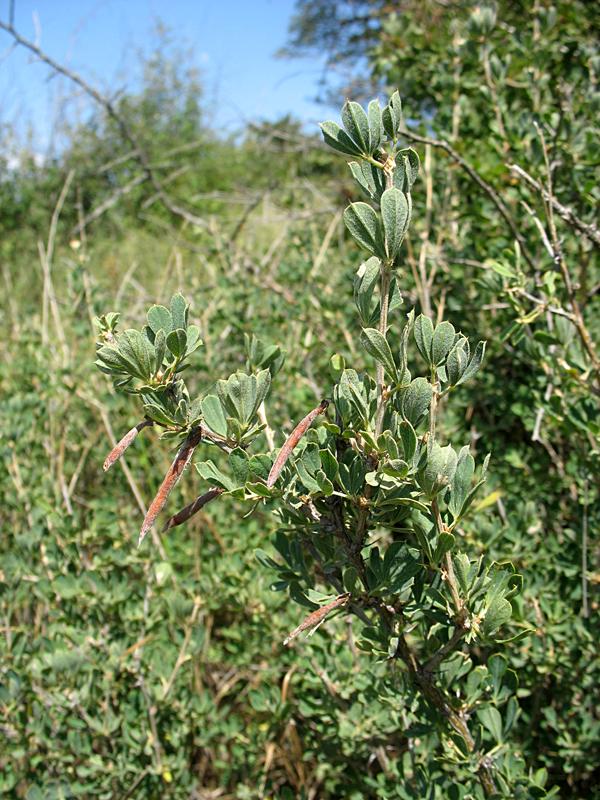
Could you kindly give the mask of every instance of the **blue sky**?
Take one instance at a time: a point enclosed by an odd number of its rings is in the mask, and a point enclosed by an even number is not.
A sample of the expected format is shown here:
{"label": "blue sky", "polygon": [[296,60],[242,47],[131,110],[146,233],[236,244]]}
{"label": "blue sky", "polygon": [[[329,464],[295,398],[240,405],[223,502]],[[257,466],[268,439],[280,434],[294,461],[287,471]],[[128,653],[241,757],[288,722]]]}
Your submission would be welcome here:
{"label": "blue sky", "polygon": [[[311,127],[324,113],[313,101],[323,64],[316,59],[286,60],[274,58],[275,51],[285,43],[288,23],[295,6],[292,0],[99,0],[15,0],[15,27],[26,38],[38,41],[42,49],[59,62],[78,72],[104,92],[131,85],[138,50],[146,48],[158,19],[167,26],[182,45],[192,48],[195,65],[201,70],[206,88],[206,102],[215,113],[217,124],[230,130],[239,127],[243,119],[273,118],[290,111]],[[62,80],[49,79],[50,71],[21,48],[11,49],[9,36],[0,30],[0,124],[13,124],[22,138],[30,125],[33,132],[32,148],[42,152],[48,148],[57,116],[64,112],[60,101],[68,96],[68,113],[84,119],[88,106],[85,97],[72,98],[72,87]],[[0,0],[0,17],[7,21],[9,0]]]}

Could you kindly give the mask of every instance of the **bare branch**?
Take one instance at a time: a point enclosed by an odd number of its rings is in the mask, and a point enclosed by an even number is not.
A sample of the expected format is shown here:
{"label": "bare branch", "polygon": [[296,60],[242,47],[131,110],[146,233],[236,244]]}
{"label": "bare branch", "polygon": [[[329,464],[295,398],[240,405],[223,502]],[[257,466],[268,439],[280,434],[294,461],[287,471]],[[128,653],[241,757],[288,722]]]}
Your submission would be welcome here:
{"label": "bare branch", "polygon": [[146,154],[129,126],[110,99],[104,96],[79,74],[65,67],[42,51],[38,45],[26,39],[19,34],[12,23],[5,23],[0,20],[0,29],[11,35],[15,42],[36,55],[41,61],[49,66],[56,72],[64,76],[77,85],[99,105],[104,108],[107,114],[115,121],[124,140],[129,143],[133,150],[132,156],[137,160],[158,197],[166,208],[173,214],[196,226],[206,227],[205,221],[189,210],[181,206],[166,192],[162,183],[155,173]]}
{"label": "bare branch", "polygon": [[482,177],[473,166],[468,163],[446,140],[437,140],[421,136],[403,128],[400,134],[409,140],[441,149],[447,153],[467,174],[475,184],[481,188],[490,198],[509,227],[514,237],[520,245],[523,256],[531,268],[535,270],[535,265],[527,248],[527,244],[510,212],[498,192],[486,181]]}
{"label": "bare branch", "polygon": [[600,230],[596,225],[587,223],[582,220],[568,207],[562,204],[528,173],[518,165],[510,162],[507,166],[511,172],[523,179],[525,183],[535,190],[543,197],[545,201],[550,203],[552,207],[565,222],[573,228],[581,233],[593,243],[596,247],[600,247]]}

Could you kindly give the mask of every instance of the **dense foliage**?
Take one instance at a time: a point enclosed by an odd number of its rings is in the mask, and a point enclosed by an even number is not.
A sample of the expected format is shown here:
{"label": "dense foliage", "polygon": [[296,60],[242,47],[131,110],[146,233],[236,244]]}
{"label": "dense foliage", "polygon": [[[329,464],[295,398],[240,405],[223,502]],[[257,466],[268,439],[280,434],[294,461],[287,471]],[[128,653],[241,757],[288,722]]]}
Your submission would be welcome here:
{"label": "dense foliage", "polygon": [[[598,11],[584,2],[527,3],[347,2],[300,1],[290,47],[329,49],[332,68],[359,57],[360,85],[400,88],[407,118],[396,147],[418,151],[422,172],[410,190],[412,219],[394,268],[397,288],[390,308],[389,353],[378,337],[377,270],[345,232],[340,208],[349,200],[360,206],[350,232],[379,259],[390,257],[378,222],[365,242],[361,201],[379,215],[381,168],[369,163],[349,171],[291,120],[255,127],[226,142],[210,129],[195,76],[152,57],[141,93],[119,98],[118,108],[177,203],[188,203],[204,224],[181,221],[163,205],[113,120],[100,108],[90,124],[70,131],[67,151],[42,166],[24,152],[18,166],[0,163],[2,322],[9,339],[0,368],[2,475],[0,606],[3,633],[0,684],[0,788],[8,797],[476,797],[486,789],[476,771],[489,763],[495,788],[509,796],[599,798],[598,639],[598,283]],[[182,291],[191,303],[186,321],[203,341],[184,373],[187,396],[158,421],[181,432],[177,441],[157,442],[157,424],[141,431],[121,463],[102,475],[102,463],[117,438],[156,406],[153,371],[134,378],[147,409],[125,401],[93,367],[94,319],[110,309],[122,311],[126,327],[144,331],[147,307]],[[487,482],[465,518],[455,524],[453,490],[439,486],[440,531],[424,464],[406,458],[401,432],[412,426],[427,457],[428,424],[412,419],[405,403],[403,331],[413,304],[419,321],[407,338],[407,367],[428,395],[448,377],[449,350],[433,370],[429,333],[441,340],[453,322],[452,352],[487,339],[486,361],[473,379],[443,397],[436,410],[435,438],[454,445],[457,461],[492,453]],[[266,369],[273,382],[264,409],[269,428],[253,431],[225,412],[224,445],[200,445],[200,474],[190,468],[169,497],[169,514],[213,485],[227,492],[164,536],[153,526],[139,551],[135,546],[142,519],[194,418],[193,399],[211,397],[213,415],[228,392],[215,380]],[[469,725],[475,749],[445,721],[407,666],[385,614],[406,614],[407,642]],[[478,563],[483,584],[459,586],[459,601],[484,624],[466,637],[447,579],[447,553]],[[316,418],[267,498],[262,497],[273,460],[297,421],[326,397],[333,402]],[[346,520],[364,524],[366,577],[327,524],[333,497]],[[375,437],[382,360],[390,396],[389,437]],[[488,579],[510,595],[497,628],[485,622],[490,605]],[[302,631],[284,648],[282,643],[314,608],[325,608],[324,624],[308,639]],[[178,323],[162,358],[180,360]],[[412,502],[394,510],[378,502],[394,492]],[[346,462],[367,458],[373,469],[352,471]],[[376,157],[355,145],[348,158]],[[414,566],[414,576],[394,571],[398,563]],[[168,107],[179,115],[170,137]],[[250,432],[254,459],[242,456]],[[115,323],[106,316],[103,347]],[[147,341],[156,349],[157,323]]]}

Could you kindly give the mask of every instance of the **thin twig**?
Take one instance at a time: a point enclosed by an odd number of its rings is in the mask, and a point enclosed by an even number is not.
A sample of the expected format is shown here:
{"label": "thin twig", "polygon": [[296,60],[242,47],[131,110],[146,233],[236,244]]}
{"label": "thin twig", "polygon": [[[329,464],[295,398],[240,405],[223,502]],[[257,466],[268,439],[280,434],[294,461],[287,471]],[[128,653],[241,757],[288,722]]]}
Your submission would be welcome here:
{"label": "thin twig", "polygon": [[587,576],[588,562],[588,505],[589,501],[588,492],[588,478],[586,477],[584,481],[584,497],[582,527],[582,554],[581,558],[582,608],[582,616],[587,619],[589,616],[588,591],[588,580]]}
{"label": "thin twig", "polygon": [[422,669],[426,672],[433,673],[442,662],[450,653],[454,652],[466,634],[468,630],[466,626],[457,625],[451,637],[446,644],[441,647],[425,664]]}
{"label": "thin twig", "polygon": [[537,191],[552,207],[561,218],[570,226],[581,233],[597,247],[600,247],[600,229],[594,224],[590,224],[585,222],[578,217],[572,209],[562,204],[541,184],[520,166],[513,163],[508,163],[507,166],[510,171],[524,180],[529,186]]}
{"label": "thin twig", "polygon": [[[402,631],[400,631],[395,656],[403,661],[408,668],[408,672],[414,683],[425,698],[448,722],[453,729],[461,736],[469,753],[477,755],[477,747],[469,729],[467,721],[462,713],[454,709],[446,696],[435,684],[431,672],[422,667],[407,642]],[[478,777],[486,797],[494,795],[496,790],[491,763],[487,757],[483,756],[479,759],[477,770]]]}
{"label": "thin twig", "polygon": [[51,271],[59,218],[76,171],[71,170],[67,176],[52,214],[46,246],[45,247],[38,241],[38,249],[43,272],[44,286],[43,290],[42,333],[42,340],[46,345],[49,339],[47,330],[48,306],[51,310],[57,337],[61,345],[63,356],[63,362],[66,366],[68,359],[68,347],[53,286]]}
{"label": "thin twig", "polygon": [[115,205],[123,197],[130,193],[136,187],[144,183],[148,178],[144,175],[138,175],[130,181],[117,189],[114,193],[104,200],[82,219],[79,220],[72,232],[80,235],[82,229],[99,218],[103,214]]}
{"label": "thin twig", "polygon": [[565,260],[555,224],[552,200],[554,196],[552,175],[546,142],[541,128],[536,126],[540,139],[546,168],[547,188],[542,194],[543,198],[548,195],[544,202],[550,232],[554,261],[562,274],[564,284],[573,314],[573,321],[585,350],[588,354],[595,372],[600,374],[600,361],[594,344],[585,323],[568,267]]}
{"label": "thin twig", "polygon": [[7,23],[0,21],[0,28],[10,35],[17,43],[36,55],[39,59],[58,73],[63,75],[78,86],[101,106],[116,123],[123,137],[133,149],[133,155],[141,166],[148,180],[163,204],[170,212],[192,224],[205,227],[206,221],[181,206],[165,191],[162,183],[156,175],[146,154],[123,117],[117,110],[111,100],[101,94],[79,74],[65,67],[46,54],[37,44],[26,39],[19,34],[11,22]]}
{"label": "thin twig", "polygon": [[186,626],[184,638],[173,669],[164,687],[162,701],[166,700],[169,693],[182,666],[186,659],[186,654],[196,620],[202,604],[201,599],[196,596],[191,614]]}
{"label": "thin twig", "polygon": [[496,207],[509,227],[514,237],[520,245],[523,256],[531,268],[535,270],[535,265],[529,253],[526,242],[506,205],[497,191],[486,181],[482,177],[473,166],[462,157],[447,141],[433,139],[421,136],[403,128],[401,134],[409,140],[441,149],[447,153],[466,173],[476,185],[480,187],[488,196]]}

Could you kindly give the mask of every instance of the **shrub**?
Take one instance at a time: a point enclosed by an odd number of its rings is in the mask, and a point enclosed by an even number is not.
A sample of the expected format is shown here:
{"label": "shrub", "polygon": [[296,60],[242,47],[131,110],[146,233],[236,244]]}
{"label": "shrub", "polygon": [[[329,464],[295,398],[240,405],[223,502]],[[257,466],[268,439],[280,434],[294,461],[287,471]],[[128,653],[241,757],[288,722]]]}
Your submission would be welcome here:
{"label": "shrub", "polygon": [[477,472],[469,445],[443,443],[438,424],[442,410],[481,366],[486,343],[473,344],[449,322],[402,312],[402,242],[411,220],[411,194],[420,166],[415,151],[398,147],[402,114],[398,92],[383,109],[373,100],[367,110],[350,101],[342,109],[343,128],[330,121],[321,126],[326,143],[351,158],[350,171],[369,202],[352,202],[343,213],[347,229],[367,256],[354,279],[354,298],[360,324],[359,343],[375,366],[374,374],[356,369],[338,354],[331,355],[332,392],[297,424],[279,450],[273,448],[266,401],[284,360],[280,348],[249,339],[247,370],[235,372],[193,398],[182,374],[200,343],[199,329],[189,322],[189,306],[181,294],[174,295],[169,306],[151,306],[144,329],[119,331],[117,313],[106,314],[98,320],[97,366],[112,377],[116,387],[140,398],[144,416],[108,456],[105,469],[112,465],[145,427],[155,427],[176,444],[177,453],[139,530],[142,543],[194,455],[204,448],[207,456],[194,464],[207,489],[166,522],[166,529],[185,523],[209,503],[230,498],[249,504],[251,511],[266,505],[279,518],[275,557],[259,549],[257,559],[273,575],[275,591],[285,591],[306,614],[284,641],[288,644],[337,615],[350,614],[356,622],[358,647],[387,668],[376,681],[377,700],[390,705],[403,721],[393,733],[398,750],[409,749],[412,758],[398,766],[401,797],[416,797],[441,792],[441,796],[545,796],[545,773],[529,773],[509,736],[519,713],[516,676],[498,647],[528,634],[531,629],[522,619],[508,638],[504,629],[511,619],[522,580],[510,564],[496,564],[470,551],[465,528],[485,479],[488,457]]}

